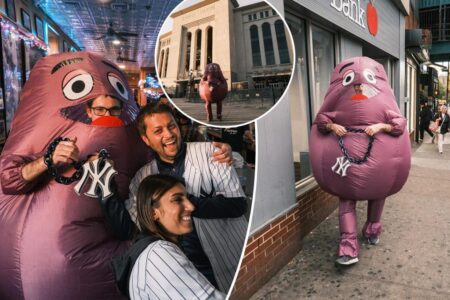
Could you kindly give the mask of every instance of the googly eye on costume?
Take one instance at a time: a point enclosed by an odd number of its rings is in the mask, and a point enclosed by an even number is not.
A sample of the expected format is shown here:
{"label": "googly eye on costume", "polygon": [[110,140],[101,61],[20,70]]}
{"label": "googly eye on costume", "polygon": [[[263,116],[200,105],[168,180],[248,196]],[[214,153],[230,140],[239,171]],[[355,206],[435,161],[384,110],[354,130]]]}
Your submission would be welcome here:
{"label": "googly eye on costume", "polygon": [[344,75],[342,82],[343,86],[346,86],[353,82],[354,78],[355,78],[355,74],[354,71],[347,71]]}
{"label": "googly eye on costume", "polygon": [[[72,101],[77,100],[89,94],[93,87],[94,83],[93,78],[90,74],[86,73],[81,74],[77,75],[72,78],[63,86],[63,90],[64,96],[68,99]],[[68,76],[71,74],[69,72]]]}
{"label": "googly eye on costume", "polygon": [[126,88],[126,86],[122,81],[122,80],[112,73],[109,73],[108,75],[108,79],[111,84],[114,88],[124,99],[128,99],[128,92]]}
{"label": "googly eye on costume", "polygon": [[376,80],[375,75],[371,70],[367,69],[365,69],[363,73],[364,76],[367,81],[372,84],[376,84]]}

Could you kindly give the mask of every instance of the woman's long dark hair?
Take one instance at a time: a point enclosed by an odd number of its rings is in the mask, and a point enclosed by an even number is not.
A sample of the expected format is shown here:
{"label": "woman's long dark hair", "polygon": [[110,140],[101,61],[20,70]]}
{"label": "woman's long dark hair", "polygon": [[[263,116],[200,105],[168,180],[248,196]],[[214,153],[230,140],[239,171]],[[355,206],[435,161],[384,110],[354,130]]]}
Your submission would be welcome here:
{"label": "woman's long dark hair", "polygon": [[147,234],[155,235],[165,240],[169,240],[165,229],[157,222],[153,219],[153,208],[159,208],[161,197],[169,190],[179,184],[185,186],[184,180],[168,175],[157,174],[155,175],[151,175],[145,178],[139,185],[137,195],[137,220],[143,232]]}

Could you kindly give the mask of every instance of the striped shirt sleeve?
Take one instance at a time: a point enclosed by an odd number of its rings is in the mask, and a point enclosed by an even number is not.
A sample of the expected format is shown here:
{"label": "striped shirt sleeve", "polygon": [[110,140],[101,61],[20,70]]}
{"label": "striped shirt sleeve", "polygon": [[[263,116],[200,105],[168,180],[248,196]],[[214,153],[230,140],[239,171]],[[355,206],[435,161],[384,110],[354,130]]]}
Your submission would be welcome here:
{"label": "striped shirt sleeve", "polygon": [[[226,164],[216,162],[211,160],[211,161],[207,166],[212,178],[212,182],[216,192],[216,194],[220,194],[226,197],[246,197],[244,192],[241,186],[238,175],[233,167]],[[206,150],[211,158],[216,149],[212,143],[204,143]]]}
{"label": "striped shirt sleeve", "polygon": [[[194,218],[195,226],[203,248],[209,259],[213,268],[214,274],[220,290],[225,292],[229,290],[237,268],[245,240],[248,223],[244,216],[236,218],[214,219],[206,219]],[[245,197],[245,194],[240,184],[238,175],[233,167],[211,161],[211,157],[216,148],[210,143],[189,143],[187,156],[190,160],[185,172],[185,178],[190,187],[195,187],[201,185],[205,191],[209,192],[214,190],[216,194],[220,194],[225,197],[224,202],[227,198],[238,197]]]}
{"label": "striped shirt sleeve", "polygon": [[132,300],[145,299],[225,299],[225,295],[217,291],[199,271],[194,266],[176,245],[167,241],[157,241],[148,246],[141,254],[133,267],[130,279],[129,288],[130,297]]}
{"label": "striped shirt sleeve", "polygon": [[138,227],[140,229],[137,219],[137,207],[136,203],[137,203],[136,199],[138,188],[140,184],[147,176],[152,175],[152,163],[148,163],[138,170],[137,174],[133,178],[129,186],[129,198],[125,201],[125,205],[129,213],[132,220]]}

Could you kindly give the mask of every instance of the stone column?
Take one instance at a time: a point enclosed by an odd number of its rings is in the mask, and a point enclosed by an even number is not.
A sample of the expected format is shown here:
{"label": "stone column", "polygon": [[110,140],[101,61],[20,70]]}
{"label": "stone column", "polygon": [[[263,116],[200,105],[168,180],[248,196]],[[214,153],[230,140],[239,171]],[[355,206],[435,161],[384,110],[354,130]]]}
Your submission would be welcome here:
{"label": "stone column", "polygon": [[207,55],[207,26],[203,26],[205,27],[202,27],[202,40],[201,59],[201,69],[202,73],[204,73],[206,65]]}
{"label": "stone column", "polygon": [[178,60],[180,65],[179,66],[178,70],[177,79],[183,78],[186,60],[185,56],[187,44],[187,29],[186,31],[183,27],[181,37],[182,41],[180,49],[180,59]]}

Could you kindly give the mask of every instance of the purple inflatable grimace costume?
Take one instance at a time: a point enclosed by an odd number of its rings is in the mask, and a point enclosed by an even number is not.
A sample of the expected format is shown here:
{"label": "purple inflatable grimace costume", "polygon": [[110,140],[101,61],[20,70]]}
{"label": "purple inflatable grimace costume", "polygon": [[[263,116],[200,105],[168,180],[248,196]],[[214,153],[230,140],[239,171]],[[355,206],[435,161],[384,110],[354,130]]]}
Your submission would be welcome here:
{"label": "purple inflatable grimace costume", "polygon": [[199,86],[199,91],[200,97],[205,103],[205,108],[207,115],[207,121],[209,122],[213,120],[212,103],[216,103],[217,107],[217,119],[222,121],[222,101],[226,98],[228,90],[228,85],[219,65],[215,63],[210,63],[205,67],[205,71],[201,79]]}
{"label": "purple inflatable grimace costume", "polygon": [[[42,59],[35,65],[23,90],[19,107],[14,118],[10,134],[0,159],[0,179],[2,188],[0,194],[0,299],[123,299],[115,285],[110,262],[111,258],[125,251],[129,244],[118,240],[107,223],[97,199],[88,197],[83,194],[77,195],[74,190],[75,182],[69,185],[60,184],[46,174],[41,175],[37,181],[29,182],[22,178],[21,167],[42,156],[56,137],[76,138],[81,160],[103,148],[107,149],[118,173],[115,178],[122,199],[127,199],[129,182],[139,168],[149,160],[149,151],[142,142],[133,123],[139,110],[128,87],[126,76],[113,64],[97,55],[85,52],[77,52],[49,56]],[[86,114],[86,102],[102,95],[108,95],[122,102],[123,109],[120,118],[125,126],[119,127],[97,126],[91,125]],[[73,173],[73,169],[66,172],[66,177]]]}
{"label": "purple inflatable grimace costume", "polygon": [[[367,57],[355,57],[341,62],[333,71],[329,88],[311,129],[310,146],[311,163],[315,179],[323,190],[339,197],[339,212],[341,239],[338,251],[339,256],[358,257],[359,245],[357,241],[357,230],[355,204],[357,200],[368,200],[368,209],[367,220],[363,228],[363,237],[377,239],[381,232],[381,216],[385,198],[399,191],[406,181],[409,173],[411,160],[411,150],[405,118],[401,115],[393,93],[382,65]],[[339,144],[339,135],[342,139]]]}

